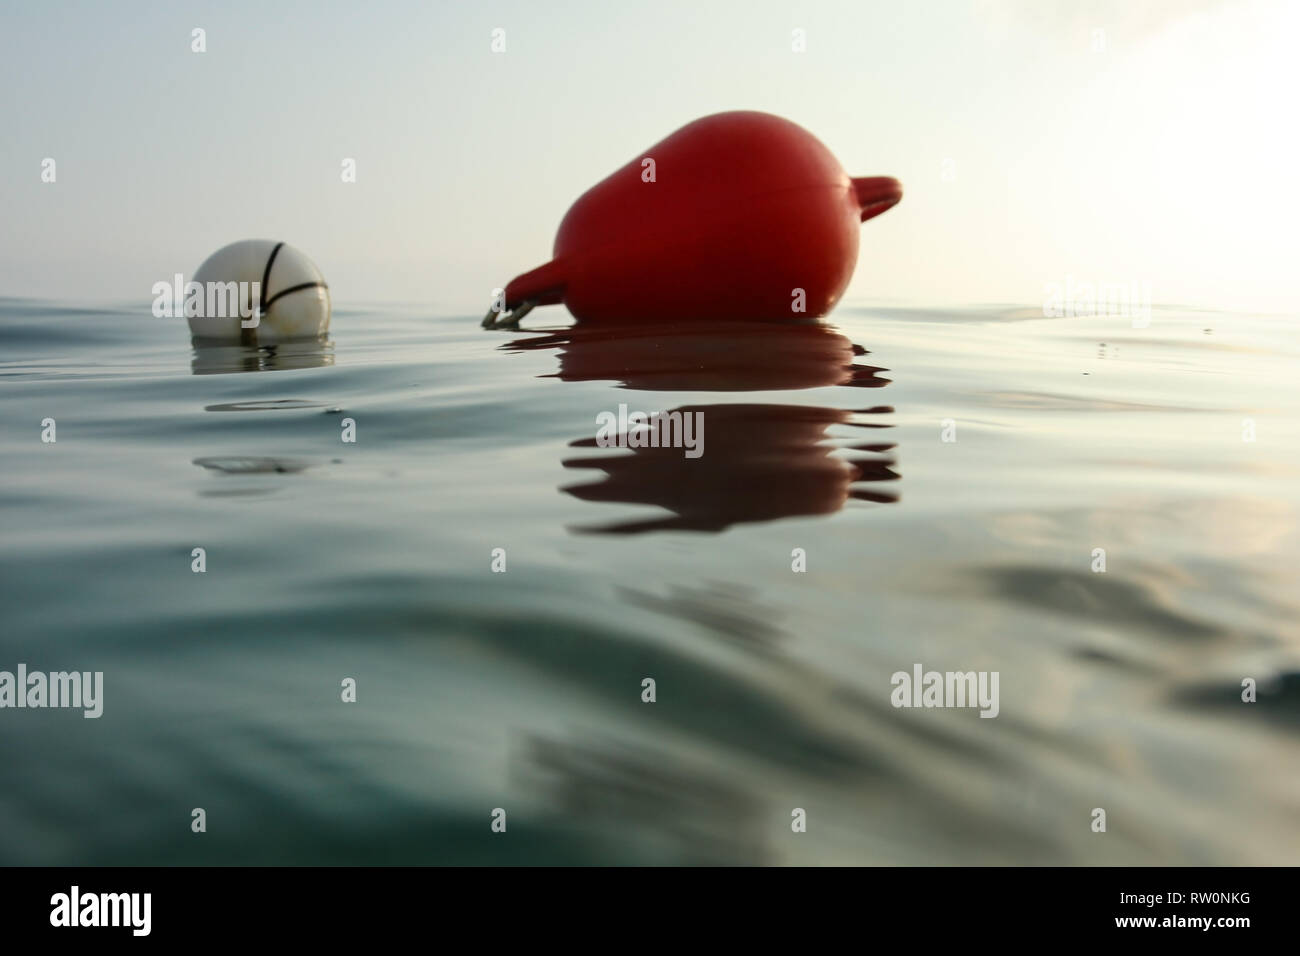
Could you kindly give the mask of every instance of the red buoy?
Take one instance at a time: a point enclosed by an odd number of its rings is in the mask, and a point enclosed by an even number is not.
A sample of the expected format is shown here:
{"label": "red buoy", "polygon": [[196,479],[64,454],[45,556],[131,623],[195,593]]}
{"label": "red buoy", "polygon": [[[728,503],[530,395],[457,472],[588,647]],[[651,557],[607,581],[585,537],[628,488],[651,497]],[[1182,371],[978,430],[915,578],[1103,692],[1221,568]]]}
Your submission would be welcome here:
{"label": "red buoy", "polygon": [[801,320],[824,315],[835,305],[851,278],[858,252],[858,224],[889,209],[902,198],[901,183],[889,177],[851,179],[820,140],[792,122],[766,113],[742,111],[716,114],[692,122],[649,149],[580,196],[560,223],[551,261],[511,280],[483,325],[513,325],[534,306],[563,303],[580,322],[718,320]]}

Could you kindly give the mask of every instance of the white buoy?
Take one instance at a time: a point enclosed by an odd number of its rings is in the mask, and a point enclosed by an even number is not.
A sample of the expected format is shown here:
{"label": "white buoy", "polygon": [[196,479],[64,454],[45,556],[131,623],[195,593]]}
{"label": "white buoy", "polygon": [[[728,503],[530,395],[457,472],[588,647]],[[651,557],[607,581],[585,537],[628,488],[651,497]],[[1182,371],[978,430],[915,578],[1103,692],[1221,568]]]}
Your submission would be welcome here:
{"label": "white buoy", "polygon": [[[290,340],[317,337],[328,331],[331,314],[331,302],[328,287],[316,266],[303,252],[285,243],[269,240],[244,240],[227,245],[206,258],[191,280],[204,290],[203,314],[195,315],[192,308],[185,312],[194,339],[264,345]],[[232,282],[238,291],[239,308],[207,308],[208,303],[229,303]]]}

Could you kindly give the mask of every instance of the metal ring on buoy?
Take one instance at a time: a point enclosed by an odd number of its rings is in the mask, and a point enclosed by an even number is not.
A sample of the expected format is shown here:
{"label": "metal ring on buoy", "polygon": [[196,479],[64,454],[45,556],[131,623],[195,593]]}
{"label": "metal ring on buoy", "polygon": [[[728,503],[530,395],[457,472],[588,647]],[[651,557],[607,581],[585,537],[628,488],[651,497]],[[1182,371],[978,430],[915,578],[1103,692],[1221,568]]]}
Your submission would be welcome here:
{"label": "metal ring on buoy", "polygon": [[502,311],[498,312],[495,308],[490,308],[481,325],[482,328],[516,328],[522,318],[532,311],[539,303],[534,298],[522,302],[510,312]]}

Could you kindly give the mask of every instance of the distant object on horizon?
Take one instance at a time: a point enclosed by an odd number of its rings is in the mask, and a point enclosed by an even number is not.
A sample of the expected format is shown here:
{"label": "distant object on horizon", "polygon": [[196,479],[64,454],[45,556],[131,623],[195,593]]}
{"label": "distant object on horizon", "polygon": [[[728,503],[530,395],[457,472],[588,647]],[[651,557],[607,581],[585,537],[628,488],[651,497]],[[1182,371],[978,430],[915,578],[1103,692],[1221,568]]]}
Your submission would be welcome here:
{"label": "distant object on horizon", "polygon": [[[271,240],[243,240],[224,246],[207,258],[193,275],[191,286],[197,284],[203,292],[202,314],[195,316],[189,308],[185,312],[195,344],[207,342],[227,344],[273,345],[280,342],[317,337],[328,331],[331,315],[331,301],[328,287],[314,263],[301,251],[285,243]],[[237,291],[237,308],[230,307],[231,283]]]}
{"label": "distant object on horizon", "polygon": [[860,224],[900,202],[902,185],[891,177],[850,178],[827,148],[810,133],[786,119],[757,111],[717,113],[690,123],[642,153],[578,198],[559,225],[551,261],[511,280],[493,304],[482,326],[513,326],[535,306],[563,303],[580,322],[711,320],[803,320],[825,315],[837,302],[850,281],[857,260]]}

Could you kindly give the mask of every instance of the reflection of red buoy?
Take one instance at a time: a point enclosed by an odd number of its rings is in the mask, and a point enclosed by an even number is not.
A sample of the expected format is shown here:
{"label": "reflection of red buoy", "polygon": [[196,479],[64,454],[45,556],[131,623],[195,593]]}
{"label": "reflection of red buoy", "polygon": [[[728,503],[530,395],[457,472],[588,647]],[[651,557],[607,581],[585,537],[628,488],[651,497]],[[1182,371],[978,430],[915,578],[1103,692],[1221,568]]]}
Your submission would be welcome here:
{"label": "reflection of red buoy", "polygon": [[513,324],[534,306],[564,303],[580,321],[629,321],[699,319],[805,319],[823,315],[834,306],[851,278],[858,252],[858,224],[894,206],[901,198],[901,184],[889,177],[851,179],[824,145],[801,127],[773,115],[756,112],[728,112],[702,118],[683,127],[584,193],[570,208],[559,228],[551,262],[515,278],[506,286],[503,306],[513,314],[490,312],[483,325]]}
{"label": "reflection of red buoy", "polygon": [[[828,432],[829,427],[886,428],[886,423],[858,421],[858,415],[893,412],[889,407],[855,410],[764,404],[717,404],[673,409],[684,417],[700,413],[707,424],[708,439],[699,458],[687,458],[682,447],[629,447],[617,454],[602,454],[564,459],[564,468],[604,471],[605,480],[560,488],[564,492],[586,501],[658,506],[672,513],[661,517],[634,517],[617,523],[573,528],[583,533],[630,534],[664,530],[720,531],[737,524],[768,521],[789,517],[834,514],[850,500],[886,504],[900,498],[891,483],[899,480],[891,441],[840,446]],[[571,442],[571,447],[587,449],[597,445],[595,437]]]}
{"label": "reflection of red buoy", "polygon": [[500,347],[509,351],[556,351],[560,366],[554,376],[564,381],[615,381],[627,388],[656,391],[762,391],[817,388],[838,385],[863,388],[881,388],[891,381],[877,374],[887,369],[857,362],[866,352],[828,324],[817,322],[795,323],[747,323],[698,320],[683,324],[670,322],[578,326],[545,334],[529,334]]}

